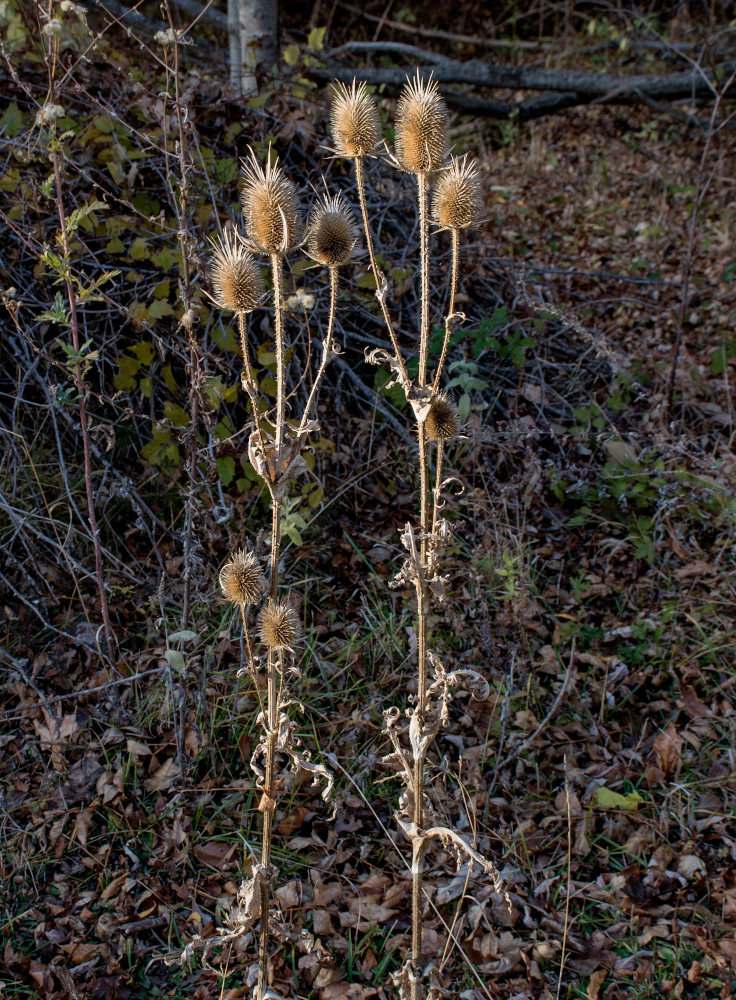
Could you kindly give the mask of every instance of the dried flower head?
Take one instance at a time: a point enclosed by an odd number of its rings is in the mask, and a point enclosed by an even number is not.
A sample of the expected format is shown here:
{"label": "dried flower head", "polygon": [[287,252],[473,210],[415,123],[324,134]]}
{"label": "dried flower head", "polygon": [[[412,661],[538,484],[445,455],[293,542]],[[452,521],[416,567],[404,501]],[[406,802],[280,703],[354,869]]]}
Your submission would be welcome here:
{"label": "dried flower head", "polygon": [[454,159],[448,168],[444,170],[436,186],[433,201],[433,216],[438,225],[452,229],[464,229],[473,226],[479,217],[481,206],[481,192],[476,162],[463,157]]}
{"label": "dried flower head", "polygon": [[56,18],[53,18],[47,22],[42,29],[42,34],[49,38],[55,38],[61,35],[62,31],[62,25],[60,20]]}
{"label": "dried flower head", "polygon": [[214,253],[210,268],[210,274],[216,303],[221,308],[240,313],[250,312],[255,309],[263,293],[263,287],[259,268],[253,258],[243,247],[242,240],[234,230],[227,228],[221,240],[213,241]]}
{"label": "dried flower head", "polygon": [[258,617],[258,622],[261,639],[268,649],[273,650],[292,647],[299,639],[301,635],[301,629],[298,614],[285,597],[279,603],[271,599],[262,609]]}
{"label": "dried flower head", "polygon": [[439,392],[432,402],[425,423],[427,437],[431,440],[445,441],[451,438],[456,434],[458,429],[457,410],[451,397],[446,392]]}
{"label": "dried flower head", "polygon": [[405,170],[415,173],[422,173],[435,170],[441,167],[447,152],[447,108],[434,79],[422,80],[417,69],[416,77],[406,83],[398,100],[395,128],[395,152],[398,163]]}
{"label": "dried flower head", "polygon": [[353,214],[341,194],[330,196],[325,195],[317,204],[310,218],[307,236],[307,251],[314,260],[328,267],[336,267],[348,263],[356,243],[356,228]]}
{"label": "dried flower head", "polygon": [[269,158],[265,169],[258,163],[252,150],[249,159],[244,165],[244,182],[242,192],[242,205],[249,239],[257,249],[264,253],[273,254],[289,251],[298,245],[301,222],[301,214],[295,188],[278,164],[278,158],[271,163],[269,147]]}
{"label": "dried flower head", "polygon": [[46,127],[55,121],[59,118],[64,117],[65,113],[65,108],[57,104],[49,103],[45,103],[38,111],[35,118],[36,124],[40,127]]}
{"label": "dried flower head", "polygon": [[265,582],[257,558],[253,552],[243,549],[236,552],[224,565],[219,576],[220,588],[226,600],[240,606],[256,603],[262,597],[265,587]]}
{"label": "dried flower head", "polygon": [[381,140],[381,124],[378,109],[373,99],[368,93],[364,82],[358,84],[354,78],[350,89],[343,82],[334,83],[334,95],[330,117],[330,129],[337,153],[345,157],[358,157],[372,154]]}

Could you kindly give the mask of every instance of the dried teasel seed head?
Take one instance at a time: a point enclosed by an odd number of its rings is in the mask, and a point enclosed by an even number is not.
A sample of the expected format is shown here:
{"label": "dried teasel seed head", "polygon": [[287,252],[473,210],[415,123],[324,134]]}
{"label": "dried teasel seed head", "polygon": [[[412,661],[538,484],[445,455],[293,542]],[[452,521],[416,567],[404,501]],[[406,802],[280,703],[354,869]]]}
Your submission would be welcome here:
{"label": "dried teasel seed head", "polygon": [[328,267],[338,267],[349,262],[356,243],[356,228],[353,214],[341,194],[331,196],[323,196],[314,209],[310,218],[307,234],[307,253],[317,262]]}
{"label": "dried teasel seed head", "polygon": [[242,205],[248,237],[254,246],[261,252],[271,254],[283,253],[293,249],[298,245],[301,225],[301,213],[296,190],[276,160],[272,164],[269,150],[269,159],[265,169],[258,163],[251,149],[249,161],[245,161],[242,194]]}
{"label": "dried teasel seed head", "polygon": [[243,549],[234,553],[222,568],[219,578],[220,587],[225,599],[239,606],[253,604],[260,600],[265,589],[265,581],[257,558],[253,552]]}
{"label": "dried teasel seed head", "polygon": [[288,599],[282,598],[279,603],[271,599],[262,609],[258,617],[258,624],[261,639],[268,649],[273,650],[292,647],[301,638],[301,630],[299,618],[294,608],[289,604]]}
{"label": "dried teasel seed head", "polygon": [[422,80],[417,69],[416,77],[406,83],[398,100],[395,128],[395,152],[398,163],[405,170],[415,173],[429,172],[441,168],[447,152],[447,128],[448,114],[446,105],[434,80]]}
{"label": "dried teasel seed head", "polygon": [[221,308],[240,313],[248,313],[255,309],[263,294],[263,287],[259,268],[251,255],[243,248],[240,237],[231,229],[226,229],[221,241],[213,241],[214,253],[210,267],[210,275],[216,303]]}
{"label": "dried teasel seed head", "polygon": [[447,393],[439,392],[432,402],[426,420],[425,427],[427,436],[430,440],[445,441],[455,436],[458,430],[457,410],[453,401]]}
{"label": "dried teasel seed head", "polygon": [[473,226],[479,217],[481,206],[481,190],[476,163],[466,158],[456,158],[443,172],[435,188],[433,200],[433,219],[441,226],[453,229],[464,229]]}
{"label": "dried teasel seed head", "polygon": [[336,152],[342,157],[360,157],[372,154],[381,140],[381,125],[379,113],[373,98],[369,95],[364,81],[358,84],[354,78],[350,89],[343,82],[334,83],[334,94],[330,117],[330,130],[334,141]]}

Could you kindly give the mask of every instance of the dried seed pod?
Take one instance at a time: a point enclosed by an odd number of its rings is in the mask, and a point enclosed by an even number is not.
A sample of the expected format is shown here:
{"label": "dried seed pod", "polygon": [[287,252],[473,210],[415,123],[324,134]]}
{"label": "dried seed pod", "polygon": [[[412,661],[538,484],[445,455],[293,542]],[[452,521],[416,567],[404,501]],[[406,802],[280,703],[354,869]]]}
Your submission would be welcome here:
{"label": "dried seed pod", "polygon": [[473,226],[479,217],[481,208],[481,191],[476,163],[464,157],[454,159],[448,168],[444,170],[436,186],[433,201],[433,218],[439,225],[452,229],[464,229]]}
{"label": "dried seed pod", "polygon": [[295,188],[276,161],[270,163],[270,157],[265,169],[260,165],[251,150],[249,161],[244,164],[244,180],[242,192],[242,205],[248,236],[253,245],[263,253],[273,254],[286,252],[298,246],[301,223],[301,213]]}
{"label": "dried seed pod", "polygon": [[257,602],[262,596],[265,589],[265,582],[257,558],[253,552],[243,549],[236,552],[224,565],[219,576],[220,587],[225,598],[229,601],[239,606],[249,605]]}
{"label": "dried seed pod", "polygon": [[299,618],[295,610],[289,603],[287,598],[283,598],[278,602],[271,599],[262,609],[258,617],[258,624],[261,639],[268,649],[273,650],[292,647],[301,638],[301,630]]}
{"label": "dried seed pod", "polygon": [[353,214],[340,193],[333,196],[324,196],[314,209],[309,222],[307,237],[307,252],[315,261],[328,267],[337,267],[349,262],[356,243],[356,228]]}
{"label": "dried seed pod", "polygon": [[221,241],[213,241],[214,253],[210,267],[210,275],[216,303],[221,308],[240,313],[248,313],[255,309],[263,293],[263,287],[259,268],[253,258],[242,246],[240,237],[232,229],[226,229]]}
{"label": "dried seed pod", "polygon": [[395,152],[398,163],[405,170],[415,173],[423,173],[435,170],[441,167],[447,152],[447,128],[448,114],[446,105],[434,80],[422,80],[417,69],[416,77],[406,83],[398,100],[395,128]]}
{"label": "dried seed pod", "polygon": [[334,95],[330,117],[330,129],[337,153],[345,157],[359,157],[372,154],[381,140],[381,125],[379,113],[373,98],[369,95],[364,81],[358,84],[354,78],[350,89],[343,82],[334,83]]}
{"label": "dried seed pod", "polygon": [[425,427],[427,436],[430,440],[445,441],[456,435],[458,428],[457,411],[453,400],[446,392],[439,392],[432,402],[426,420]]}

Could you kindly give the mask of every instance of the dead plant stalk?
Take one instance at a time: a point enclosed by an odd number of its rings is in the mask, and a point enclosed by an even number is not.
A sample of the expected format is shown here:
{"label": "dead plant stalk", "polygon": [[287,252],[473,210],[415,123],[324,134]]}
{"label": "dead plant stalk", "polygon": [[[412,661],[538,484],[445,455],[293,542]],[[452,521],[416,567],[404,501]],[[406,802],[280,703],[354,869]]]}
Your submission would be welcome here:
{"label": "dead plant stalk", "polygon": [[[459,230],[473,224],[479,207],[475,166],[454,160],[447,170],[447,110],[433,81],[423,81],[418,74],[402,90],[396,117],[396,148],[391,163],[416,177],[419,230],[420,299],[417,379],[412,382],[388,305],[388,284],[377,263],[366,200],[364,158],[375,152],[380,136],[379,115],[364,85],[336,85],[330,126],[338,155],[355,159],[357,192],[376,291],[392,349],[366,350],[366,359],[373,364],[386,363],[409,401],[416,421],[419,482],[419,515],[417,528],[408,523],[401,539],[409,555],[393,584],[413,586],[417,607],[417,692],[415,708],[408,710],[411,756],[404,750],[397,725],[398,709],[386,712],[386,728],[395,752],[388,759],[396,763],[407,787],[407,814],[401,810],[396,817],[412,843],[412,930],[410,956],[398,977],[399,994],[409,1000],[422,1000],[422,946],[425,854],[430,840],[437,838],[474,864],[495,873],[495,869],[449,828],[432,825],[426,791],[427,757],[433,740],[446,720],[451,688],[459,686],[476,693],[488,686],[473,670],[446,673],[439,658],[428,649],[427,620],[433,594],[442,599],[444,582],[438,571],[438,553],[449,536],[449,525],[442,516],[443,446],[458,431],[454,406],[450,398],[439,389],[453,327],[464,318],[453,313],[458,276]],[[452,232],[452,265],[449,302],[442,350],[433,378],[428,377],[430,354],[430,178],[441,175],[435,191],[434,221]],[[433,501],[430,515],[431,442],[435,442]],[[430,683],[430,662],[436,675]]]}
{"label": "dead plant stalk", "polygon": [[[83,374],[80,352],[79,323],[76,292],[69,271],[70,253],[60,154],[61,148],[56,133],[56,121],[51,121],[50,126],[50,155],[54,179],[59,225],[59,237],[62,249],[64,270],[64,284],[69,306],[70,329],[74,354],[73,376],[78,397],[79,426],[82,440],[85,487],[88,517],[95,558],[95,573],[106,646],[106,653],[112,664],[116,662],[118,649],[117,642],[111,623],[107,593],[105,586],[102,553],[92,480],[91,450],[87,409],[87,387]],[[56,75],[58,60],[59,34],[50,34],[45,53],[49,79],[46,106],[54,107],[58,104],[59,96]],[[54,13],[53,0],[48,0],[48,24],[52,24]]]}

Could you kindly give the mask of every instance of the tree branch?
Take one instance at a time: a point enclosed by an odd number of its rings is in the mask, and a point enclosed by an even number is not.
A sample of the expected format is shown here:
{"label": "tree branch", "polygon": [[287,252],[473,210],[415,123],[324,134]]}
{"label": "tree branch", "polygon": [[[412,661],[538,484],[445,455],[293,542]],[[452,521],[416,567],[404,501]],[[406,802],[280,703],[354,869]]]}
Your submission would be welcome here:
{"label": "tree branch", "polygon": [[[431,71],[437,83],[459,83],[483,87],[517,90],[532,90],[577,95],[579,102],[598,98],[606,100],[632,100],[643,94],[653,98],[713,98],[717,90],[717,79],[711,80],[703,69],[659,75],[651,74],[639,74],[628,76],[570,70],[551,70],[532,67],[519,67],[488,64],[475,59],[464,62],[446,59],[432,66],[422,68],[428,76]],[[406,70],[398,67],[386,68],[346,68],[329,64],[324,68],[314,68],[308,72],[317,79],[350,81],[354,78],[373,85],[402,86],[406,80]],[[717,68],[716,75],[722,78],[732,72],[736,64],[728,61]],[[727,90],[736,90],[732,83]]]}

